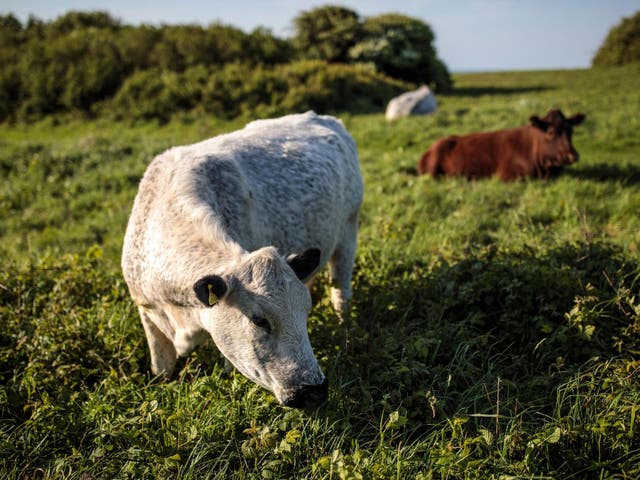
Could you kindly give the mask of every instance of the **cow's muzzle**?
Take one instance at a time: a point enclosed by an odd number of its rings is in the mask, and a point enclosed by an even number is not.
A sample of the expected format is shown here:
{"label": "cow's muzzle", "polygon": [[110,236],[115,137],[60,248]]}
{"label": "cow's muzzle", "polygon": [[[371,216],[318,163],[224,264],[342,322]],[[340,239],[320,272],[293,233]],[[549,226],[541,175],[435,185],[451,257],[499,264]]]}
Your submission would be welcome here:
{"label": "cow's muzzle", "polygon": [[303,409],[314,408],[319,406],[327,399],[328,393],[328,379],[325,378],[322,383],[313,385],[304,385],[300,387],[288,398],[283,403],[284,405],[289,407]]}

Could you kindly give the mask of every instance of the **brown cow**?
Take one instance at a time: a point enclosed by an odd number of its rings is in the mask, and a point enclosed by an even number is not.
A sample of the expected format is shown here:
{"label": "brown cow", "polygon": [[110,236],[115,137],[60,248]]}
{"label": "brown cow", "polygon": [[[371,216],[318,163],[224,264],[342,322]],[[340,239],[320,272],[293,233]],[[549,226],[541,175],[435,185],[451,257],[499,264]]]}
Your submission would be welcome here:
{"label": "brown cow", "polygon": [[439,175],[463,176],[470,180],[495,175],[502,180],[507,181],[525,177],[535,177],[546,178],[559,172],[563,166],[576,162],[580,156],[572,144],[573,127],[583,122],[586,115],[579,113],[567,119],[560,110],[549,110],[546,117],[530,116],[530,124],[522,127],[491,132],[476,133],[464,136],[450,136],[436,141],[423,155],[418,164],[419,176],[428,173],[435,177]]}

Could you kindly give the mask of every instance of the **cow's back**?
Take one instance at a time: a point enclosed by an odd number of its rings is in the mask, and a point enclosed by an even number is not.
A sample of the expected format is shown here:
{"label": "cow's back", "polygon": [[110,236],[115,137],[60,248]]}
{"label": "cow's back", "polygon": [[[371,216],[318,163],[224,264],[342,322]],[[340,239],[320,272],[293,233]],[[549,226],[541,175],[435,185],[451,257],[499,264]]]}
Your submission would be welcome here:
{"label": "cow's back", "polygon": [[[271,120],[258,120],[249,124],[242,130],[194,145],[198,165],[205,174],[197,176],[197,181],[205,182],[197,195],[209,206],[213,201],[220,205],[224,199],[241,197],[242,218],[235,218],[222,211],[217,212],[224,220],[227,231],[243,248],[250,251],[272,244],[283,252],[296,252],[314,245],[328,251],[333,245],[328,245],[347,218],[358,212],[362,199],[363,189],[355,143],[340,123],[331,117],[319,116],[312,112]],[[228,164],[235,168],[236,180],[235,191],[219,195],[219,165]],[[327,244],[317,246],[319,241]],[[219,152],[214,155],[204,152]],[[196,180],[193,176],[188,182]]]}
{"label": "cow's back", "polygon": [[451,176],[462,176],[472,180],[496,175],[503,180],[508,180],[532,174],[538,161],[534,156],[534,144],[537,138],[530,127],[522,127],[491,132],[474,133],[463,136],[452,136],[436,141],[425,153],[419,161],[419,173],[443,174]]}
{"label": "cow's back", "polygon": [[123,252],[123,268],[128,285],[139,284],[146,298],[160,288],[159,296],[168,295],[158,284],[159,277],[168,285],[190,284],[178,276],[193,278],[209,269],[211,264],[223,260],[227,248],[251,251],[273,244],[284,255],[315,247],[322,249],[324,263],[332,251],[346,221],[358,213],[363,193],[356,145],[339,121],[310,112],[270,120],[258,120],[247,125],[244,129],[191,145],[171,149],[157,156],[150,165],[141,181],[127,230]]}

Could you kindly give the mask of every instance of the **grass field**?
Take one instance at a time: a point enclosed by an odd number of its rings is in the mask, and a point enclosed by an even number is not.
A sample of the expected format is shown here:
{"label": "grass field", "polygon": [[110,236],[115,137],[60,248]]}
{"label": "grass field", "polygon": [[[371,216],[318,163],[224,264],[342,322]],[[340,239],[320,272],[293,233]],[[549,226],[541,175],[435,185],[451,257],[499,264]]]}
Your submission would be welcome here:
{"label": "grass field", "polygon": [[[340,326],[329,302],[327,273],[316,284],[319,299],[308,320],[311,343],[331,385],[329,401],[315,412],[281,408],[270,394],[226,367],[212,344],[203,346],[179,363],[179,372],[168,383],[151,377],[144,333],[119,271],[119,256],[126,223],[140,177],[152,156],[171,146],[188,143],[243,126],[247,119],[226,123],[187,113],[166,125],[110,123],[106,120],[48,119],[29,126],[0,126],[0,477],[10,479],[213,478],[416,479],[501,478],[640,479],[640,66],[619,69],[471,74],[457,75],[455,93],[439,96],[438,114],[386,124],[383,114],[340,116],[358,144],[366,188],[354,283],[354,308],[347,326]],[[584,112],[588,120],[576,129],[573,142],[582,159],[556,179],[512,182],[419,178],[414,173],[419,155],[439,136],[522,125],[533,114],[543,115],[553,106],[569,114]]]}

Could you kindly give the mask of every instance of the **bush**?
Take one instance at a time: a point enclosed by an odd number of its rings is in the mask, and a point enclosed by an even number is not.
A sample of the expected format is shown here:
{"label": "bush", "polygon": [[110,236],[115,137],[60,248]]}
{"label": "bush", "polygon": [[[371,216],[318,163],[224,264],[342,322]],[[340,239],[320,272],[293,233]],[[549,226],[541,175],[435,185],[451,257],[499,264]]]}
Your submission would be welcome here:
{"label": "bush", "polygon": [[438,89],[449,89],[452,85],[451,78],[446,66],[437,56],[433,45],[434,35],[430,27],[420,20],[397,14],[386,14],[368,18],[361,22],[356,12],[345,8],[333,6],[325,6],[301,13],[294,21],[295,31],[293,43],[302,59],[319,59],[334,63],[372,63],[381,74],[416,84],[427,83]]}
{"label": "bush", "polygon": [[22,113],[27,116],[38,116],[62,110],[81,110],[88,113],[93,104],[112,96],[120,86],[127,73],[126,65],[122,61],[111,33],[95,29],[75,30],[70,34],[51,39],[47,42],[35,41],[28,42],[23,55],[16,66],[21,82]]}
{"label": "bush", "polygon": [[356,62],[373,62],[379,71],[391,77],[414,83],[432,84],[438,89],[449,89],[452,85],[450,74],[442,61],[437,58],[435,50],[432,44],[435,38],[431,28],[419,20],[396,14],[386,14],[366,19],[363,25],[364,34],[362,40],[352,47],[349,52],[350,59]]}
{"label": "bush", "polygon": [[294,19],[295,31],[293,43],[301,58],[325,60],[329,62],[348,62],[348,51],[361,37],[361,26],[358,14],[352,10],[337,6],[323,6],[307,11],[303,11]]}
{"label": "bush", "polygon": [[386,77],[365,66],[356,66],[340,64],[329,64],[318,61],[306,61],[283,66],[280,70],[288,82],[289,90],[287,95],[283,102],[286,111],[299,111],[311,109],[321,113],[346,111],[357,112],[378,111],[384,107],[389,99],[410,87],[406,83]]}
{"label": "bush", "polygon": [[[78,56],[78,61],[68,66],[63,82],[63,90],[61,102],[65,109],[72,110],[79,109],[86,112],[90,111],[93,104],[112,96],[122,84],[127,72],[123,66],[119,53],[110,36],[102,35],[98,32],[89,31],[82,37],[82,41],[73,40],[81,52]],[[60,45],[61,50],[66,48],[67,42]]]}
{"label": "bush", "polygon": [[592,67],[618,66],[635,62],[640,62],[640,10],[631,17],[623,18],[621,22],[610,30],[605,40],[596,53],[592,61]]}
{"label": "bush", "polygon": [[78,30],[90,28],[101,29],[118,29],[121,25],[120,21],[113,18],[108,12],[102,11],[87,12],[79,11],[71,11],[59,17],[51,23],[49,29],[56,34],[60,35],[69,33]]}
{"label": "bush", "polygon": [[0,120],[11,118],[14,116],[20,102],[20,94],[21,88],[20,77],[15,67],[11,66],[0,71]]}
{"label": "bush", "polygon": [[206,28],[196,25],[125,27],[106,12],[71,12],[51,22],[44,22],[32,17],[24,27],[13,15],[0,16],[0,121],[16,118],[31,119],[63,111],[78,111],[90,113],[121,90],[120,96],[113,101],[121,115],[125,104],[133,107],[132,117],[167,117],[176,109],[191,109],[200,99],[202,86],[206,81],[197,81],[197,88],[182,92],[176,78],[191,84],[197,68],[221,67],[230,63],[242,64],[245,71],[240,77],[245,77],[248,70],[258,65],[273,65],[288,61],[292,56],[292,47],[288,41],[274,37],[269,30],[259,28],[248,34],[232,26],[213,24]]}
{"label": "bush", "polygon": [[320,61],[303,61],[274,67],[259,66],[250,70],[246,65],[236,63],[227,65],[220,69],[194,68],[183,73],[169,72],[154,69],[136,73],[126,81],[115,97],[112,103],[113,110],[122,118],[168,120],[173,112],[201,107],[204,111],[225,119],[251,115],[261,117],[280,115],[312,109],[319,113],[379,111],[390,98],[410,87],[405,83],[385,77],[366,67],[327,63]]}
{"label": "bush", "polygon": [[[393,95],[414,88],[414,83],[429,83],[443,89],[450,85],[449,74],[432,47],[433,32],[421,21],[398,15],[384,15],[361,22],[357,13],[346,8],[326,6],[301,14],[296,20],[298,35],[291,41],[277,38],[267,29],[259,28],[248,34],[227,24],[128,27],[105,12],[70,12],[51,22],[43,22],[31,16],[25,26],[12,15],[0,16],[0,120],[31,120],[61,112],[75,112],[87,115],[106,112],[122,118],[167,120],[174,112],[198,108],[227,119],[241,115],[267,116],[309,109],[325,112],[380,110]],[[295,46],[303,59],[297,61]]]}
{"label": "bush", "polygon": [[172,113],[181,110],[189,110],[199,103],[201,96],[201,87],[200,83],[206,75],[205,70],[200,69],[187,71],[183,74],[157,69],[150,69],[143,71],[137,72],[128,78],[116,95],[111,105],[116,114],[122,118],[131,117],[137,119],[157,119],[161,121],[167,121]]}

